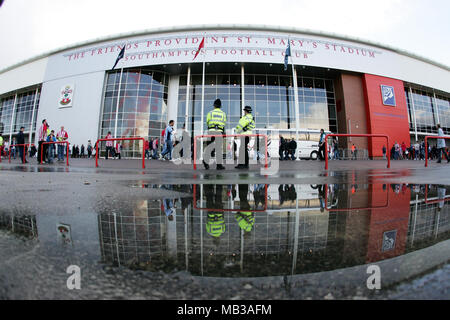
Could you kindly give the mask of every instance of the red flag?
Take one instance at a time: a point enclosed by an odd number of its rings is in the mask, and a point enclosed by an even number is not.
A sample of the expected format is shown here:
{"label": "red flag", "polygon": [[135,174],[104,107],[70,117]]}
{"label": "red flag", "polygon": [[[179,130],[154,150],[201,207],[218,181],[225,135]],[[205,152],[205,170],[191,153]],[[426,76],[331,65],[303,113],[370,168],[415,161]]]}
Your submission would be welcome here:
{"label": "red flag", "polygon": [[194,61],[195,59],[199,53],[202,48],[204,48],[204,39],[205,41],[204,37],[203,37],[201,42],[199,46],[193,59]]}

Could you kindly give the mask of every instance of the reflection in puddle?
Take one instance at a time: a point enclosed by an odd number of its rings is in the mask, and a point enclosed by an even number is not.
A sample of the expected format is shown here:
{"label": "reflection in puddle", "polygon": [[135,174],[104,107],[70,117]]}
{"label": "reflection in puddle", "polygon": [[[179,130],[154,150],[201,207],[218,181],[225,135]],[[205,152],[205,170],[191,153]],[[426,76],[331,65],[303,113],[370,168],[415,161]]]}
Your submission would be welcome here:
{"label": "reflection in puddle", "polygon": [[[14,215],[7,212],[0,212],[0,228],[30,239],[40,237],[47,239],[42,245],[57,246],[69,242],[75,248],[80,245],[91,246],[92,252],[99,252],[102,263],[144,270],[170,272],[185,270],[196,276],[237,277],[254,277],[301,274],[331,270],[370,263],[398,256],[450,238],[449,187],[438,185],[352,184],[308,185],[243,184],[227,185],[212,184],[192,185],[158,185],[138,184],[133,187],[165,189],[167,194],[175,193],[188,195],[180,197],[169,197],[158,200],[131,200],[122,204],[121,210],[105,207],[98,211],[96,217],[88,222],[86,216],[49,218],[38,215]],[[97,240],[88,242],[88,238]]]}

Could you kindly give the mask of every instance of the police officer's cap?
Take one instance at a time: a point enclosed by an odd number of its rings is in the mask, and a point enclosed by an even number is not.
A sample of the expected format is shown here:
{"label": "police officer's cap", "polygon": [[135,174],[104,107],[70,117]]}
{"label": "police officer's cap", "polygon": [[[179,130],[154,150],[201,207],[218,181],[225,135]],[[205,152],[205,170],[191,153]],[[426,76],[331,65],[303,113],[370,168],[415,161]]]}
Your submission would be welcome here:
{"label": "police officer's cap", "polygon": [[220,109],[221,105],[221,100],[220,99],[216,99],[214,102],[214,107],[219,107]]}
{"label": "police officer's cap", "polygon": [[252,110],[251,106],[245,106],[244,109],[244,111],[246,111],[250,113],[252,112]]}

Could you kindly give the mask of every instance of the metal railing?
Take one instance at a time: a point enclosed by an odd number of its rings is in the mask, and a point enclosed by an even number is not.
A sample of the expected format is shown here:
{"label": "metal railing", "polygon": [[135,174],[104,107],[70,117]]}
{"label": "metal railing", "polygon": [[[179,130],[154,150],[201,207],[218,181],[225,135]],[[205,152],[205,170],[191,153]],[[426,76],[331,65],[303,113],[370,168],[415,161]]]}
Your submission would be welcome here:
{"label": "metal railing", "polygon": [[387,163],[387,168],[390,168],[390,152],[388,147],[389,145],[389,136],[385,134],[326,134],[325,139],[325,170],[328,170],[328,137],[334,137],[332,136],[341,137],[382,137],[386,138],[387,144],[386,143],[387,149],[387,159],[388,165]]}
{"label": "metal railing", "polygon": [[329,208],[328,205],[328,184],[326,184],[325,187],[325,200],[324,198],[325,203],[325,207],[324,209],[331,212],[348,211],[368,210],[376,209],[380,209],[389,207],[389,189],[386,190],[386,204],[385,204],[381,206],[361,207],[343,208]]}
{"label": "metal railing", "polygon": [[11,151],[12,147],[23,146],[24,150],[24,153],[23,157],[22,162],[26,159],[26,155],[28,150],[28,146],[34,146],[34,144],[33,144],[27,143],[29,144],[18,144],[12,145],[9,149],[9,163],[11,163]]}
{"label": "metal railing", "polygon": [[194,137],[194,150],[193,159],[194,157],[193,166],[194,170],[198,169],[197,168],[197,140],[200,138],[205,138],[220,137],[224,138],[231,137],[260,137],[258,136],[264,137],[265,141],[265,146],[264,150],[265,154],[264,158],[265,162],[265,168],[268,168],[268,150],[267,146],[268,140],[268,136],[264,134],[250,134],[246,135],[242,134],[218,134],[216,135],[198,135]]}
{"label": "metal railing", "polygon": [[[66,144],[66,166],[69,166],[69,142],[67,141],[57,141],[55,142],[43,142],[42,145],[43,146],[45,145],[46,144]],[[43,149],[44,149],[43,147],[41,148],[40,157],[40,163],[44,162],[43,161]]]}
{"label": "metal railing", "polygon": [[[429,138],[440,139],[450,139],[450,137],[449,136],[445,137],[437,136],[425,136],[425,167],[428,167],[428,140]],[[445,150],[444,151],[445,153]]]}
{"label": "metal railing", "polygon": [[264,208],[262,209],[244,209],[240,208],[232,209],[209,208],[205,208],[199,207],[197,205],[197,200],[196,196],[197,192],[197,185],[193,184],[193,205],[194,209],[199,210],[209,211],[220,212],[231,212],[242,211],[259,212],[263,212],[267,211],[268,203],[268,186],[269,185],[265,184],[265,199]]}
{"label": "metal railing", "polygon": [[98,161],[99,153],[98,146],[99,142],[104,141],[112,141],[135,140],[140,140],[143,142],[142,151],[142,168],[145,169],[145,139],[141,137],[132,137],[130,138],[110,138],[98,139],[95,145],[96,149],[96,167],[98,167]]}

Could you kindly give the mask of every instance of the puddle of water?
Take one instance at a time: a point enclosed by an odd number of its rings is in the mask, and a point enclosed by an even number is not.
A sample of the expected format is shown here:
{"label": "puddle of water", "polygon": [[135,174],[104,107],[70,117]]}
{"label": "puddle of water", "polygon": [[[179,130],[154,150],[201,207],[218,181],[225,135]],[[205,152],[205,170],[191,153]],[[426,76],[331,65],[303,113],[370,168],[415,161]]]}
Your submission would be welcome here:
{"label": "puddle of water", "polygon": [[95,213],[64,216],[41,215],[35,212],[15,213],[5,210],[0,211],[0,232],[14,235],[25,241],[40,241],[40,255],[61,257],[79,255],[89,264],[103,264],[150,271],[170,273],[184,270],[196,276],[211,277],[261,277],[302,274],[332,270],[371,263],[399,256],[450,239],[450,187],[441,185],[356,184],[306,185],[249,184],[155,185],[140,182],[129,187],[153,190],[164,189],[167,194],[174,192],[181,196],[150,200],[132,200],[122,203],[120,211],[104,206]]}

